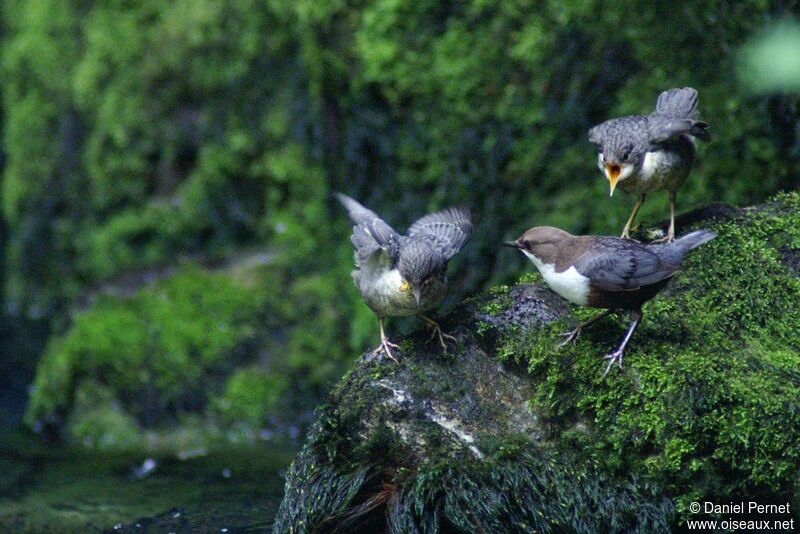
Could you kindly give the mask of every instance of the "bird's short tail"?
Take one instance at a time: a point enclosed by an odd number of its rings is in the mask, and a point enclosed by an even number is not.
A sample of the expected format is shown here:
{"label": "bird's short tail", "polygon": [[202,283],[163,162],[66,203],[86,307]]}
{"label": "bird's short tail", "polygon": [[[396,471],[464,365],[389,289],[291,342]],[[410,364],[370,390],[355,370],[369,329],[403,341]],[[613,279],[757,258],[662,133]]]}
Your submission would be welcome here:
{"label": "bird's short tail", "polygon": [[686,254],[692,250],[716,238],[717,234],[710,230],[702,229],[690,233],[665,246],[660,256],[667,261],[675,265],[681,265]]}
{"label": "bird's short tail", "polygon": [[673,243],[687,252],[692,250],[712,240],[717,237],[716,233],[710,230],[702,229],[690,233],[680,238]]}
{"label": "bird's short tail", "polygon": [[698,92],[692,88],[687,87],[685,88],[674,88],[663,92],[659,95],[656,106],[655,114],[674,119],[690,119],[692,122],[688,134],[705,141],[711,140],[708,131],[708,124],[699,120],[699,112],[697,111],[698,99]]}
{"label": "bird's short tail", "polygon": [[687,87],[688,88],[675,88],[662,92],[659,96],[657,101],[655,113],[663,116],[675,118],[685,118],[696,119],[697,115],[698,93],[695,89]]}

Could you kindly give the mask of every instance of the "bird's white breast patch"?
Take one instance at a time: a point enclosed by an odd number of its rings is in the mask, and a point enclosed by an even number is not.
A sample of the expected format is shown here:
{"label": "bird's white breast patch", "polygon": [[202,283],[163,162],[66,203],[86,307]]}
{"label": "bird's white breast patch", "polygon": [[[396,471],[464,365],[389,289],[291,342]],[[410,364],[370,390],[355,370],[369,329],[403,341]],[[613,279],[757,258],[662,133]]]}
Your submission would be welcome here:
{"label": "bird's white breast patch", "polygon": [[579,305],[587,305],[588,301],[588,296],[590,291],[589,278],[579,273],[573,266],[561,273],[556,272],[554,264],[545,263],[534,255],[528,252],[523,250],[523,252],[539,270],[547,284],[557,293],[568,300]]}
{"label": "bird's white breast patch", "polygon": [[650,177],[661,171],[665,166],[669,165],[668,157],[664,150],[658,150],[656,151],[646,152],[642,164],[642,174],[646,177]]}
{"label": "bird's white breast patch", "polygon": [[387,294],[391,294],[400,293],[400,287],[403,285],[404,281],[398,269],[392,269],[383,272],[375,279],[375,289],[379,292]]}

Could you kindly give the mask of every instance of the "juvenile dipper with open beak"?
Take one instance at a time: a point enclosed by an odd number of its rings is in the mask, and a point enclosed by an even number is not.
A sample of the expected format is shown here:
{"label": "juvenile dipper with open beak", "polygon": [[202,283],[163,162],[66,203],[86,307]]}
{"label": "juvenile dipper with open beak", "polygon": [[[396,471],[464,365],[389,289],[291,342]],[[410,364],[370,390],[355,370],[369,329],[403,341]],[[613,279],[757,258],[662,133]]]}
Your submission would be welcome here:
{"label": "juvenile dipper with open beak", "polygon": [[696,150],[694,138],[709,140],[708,125],[699,120],[697,109],[698,93],[692,87],[663,91],[657,101],[655,112],[647,116],[630,116],[609,120],[589,130],[589,140],[598,147],[598,166],[608,179],[612,196],[616,186],[625,191],[638,194],[639,198],[622,232],[622,237],[627,239],[636,216],[648,193],[665,190],[669,192],[670,206],[670,223],[667,235],[661,241],[672,242],[675,234],[675,211],[676,191],[689,175],[695,159]]}
{"label": "juvenile dipper with open beak", "polygon": [[401,236],[377,215],[350,197],[336,192],[336,197],[347,210],[351,220],[355,223],[351,240],[355,248],[356,269],[352,274],[355,283],[367,304],[379,318],[381,341],[380,346],[392,360],[396,361],[390,348],[400,348],[387,339],[384,328],[385,317],[419,315],[433,328],[431,339],[437,335],[442,348],[446,350],[445,338],[455,339],[441,331],[439,324],[423,314],[441,303],[447,292],[446,270],[448,261],[460,251],[466,243],[473,229],[469,209],[462,207],[453,207],[425,216],[413,223],[405,235]]}
{"label": "juvenile dipper with open beak", "polygon": [[575,340],[583,328],[612,313],[622,310],[632,311],[633,320],[618,348],[604,358],[610,360],[604,374],[608,373],[615,361],[622,368],[623,352],[642,318],[642,305],[656,295],[678,271],[687,252],[715,238],[717,234],[708,230],[698,230],[668,244],[641,244],[634,241],[614,237],[592,236],[574,236],[558,228],[543,226],[531,228],[516,240],[504,243],[504,245],[519,249],[534,263],[546,282],[557,293],[577,305],[607,309],[567,334],[563,345]]}

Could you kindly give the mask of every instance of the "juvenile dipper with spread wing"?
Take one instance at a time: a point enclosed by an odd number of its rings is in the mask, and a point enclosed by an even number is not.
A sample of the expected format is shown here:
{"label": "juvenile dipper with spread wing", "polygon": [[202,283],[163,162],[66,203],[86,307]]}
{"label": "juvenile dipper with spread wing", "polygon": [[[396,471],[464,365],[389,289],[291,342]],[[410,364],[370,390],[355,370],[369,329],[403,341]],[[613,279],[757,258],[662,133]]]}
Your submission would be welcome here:
{"label": "juvenile dipper with spread wing", "polygon": [[612,196],[617,184],[624,191],[638,194],[639,198],[622,232],[622,237],[627,238],[636,216],[648,193],[665,190],[669,192],[670,206],[670,223],[667,235],[661,241],[670,242],[674,240],[675,228],[675,203],[677,190],[690,173],[696,155],[695,138],[710,140],[706,123],[699,120],[697,108],[698,94],[693,87],[663,91],[657,101],[655,112],[647,116],[630,116],[609,120],[589,130],[589,140],[598,147],[598,166],[608,179]]}
{"label": "juvenile dipper with spread wing", "polygon": [[521,250],[535,265],[549,286],[564,298],[578,305],[607,309],[565,335],[564,345],[576,339],[583,328],[616,311],[627,310],[632,312],[633,320],[619,347],[604,358],[609,360],[604,376],[616,361],[622,367],[623,352],[642,317],[642,305],[656,295],[678,271],[687,252],[715,238],[717,234],[708,230],[698,230],[668,244],[641,244],[634,241],[613,237],[591,236],[574,236],[557,228],[544,226],[531,228],[516,240],[503,244]]}
{"label": "juvenile dipper with spread wing", "polygon": [[423,314],[441,303],[447,292],[446,268],[449,260],[463,248],[473,229],[469,210],[463,207],[453,207],[425,216],[413,223],[405,236],[401,236],[376,214],[348,196],[336,192],[336,197],[348,211],[349,216],[355,224],[351,240],[355,248],[356,269],[352,274],[356,285],[368,305],[379,318],[381,341],[381,347],[390,358],[396,361],[390,349],[399,347],[387,339],[384,328],[385,316],[401,316],[420,315],[433,329],[431,339],[437,335],[441,346],[446,350],[445,337],[454,339],[442,332],[438,323]]}

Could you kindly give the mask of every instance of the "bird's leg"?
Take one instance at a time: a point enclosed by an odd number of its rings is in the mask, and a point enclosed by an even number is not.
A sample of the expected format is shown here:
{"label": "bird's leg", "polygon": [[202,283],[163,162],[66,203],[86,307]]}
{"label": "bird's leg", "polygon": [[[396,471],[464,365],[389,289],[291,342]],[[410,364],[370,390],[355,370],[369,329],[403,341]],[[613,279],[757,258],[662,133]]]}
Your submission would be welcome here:
{"label": "bird's leg", "polygon": [[670,243],[674,241],[675,237],[675,214],[676,192],[670,190],[669,194],[670,208],[670,222],[667,234],[664,238],[662,238],[652,241],[655,243]]}
{"label": "bird's leg", "polygon": [[444,352],[448,351],[447,350],[447,346],[445,342],[445,339],[449,340],[453,342],[457,342],[457,339],[453,336],[443,332],[438,322],[422,314],[421,317],[432,329],[431,335],[427,342],[429,342],[438,336],[439,342],[442,347]]}
{"label": "bird's leg", "polygon": [[613,352],[605,356],[604,359],[610,360],[604,373],[603,378],[607,375],[614,363],[617,363],[622,370],[623,352],[641,320],[643,315],[641,309],[633,311],[633,320],[620,346]]}
{"label": "bird's leg", "polygon": [[400,363],[398,361],[392,353],[390,347],[393,348],[400,349],[399,345],[393,343],[389,341],[385,334],[385,330],[384,325],[385,317],[379,317],[380,333],[381,338],[381,342],[380,347],[376,350],[383,350],[390,359],[396,363]]}
{"label": "bird's leg", "polygon": [[630,230],[637,215],[640,208],[644,202],[646,198],[646,194],[642,193],[639,198],[633,209],[629,218],[625,226],[624,226],[621,238],[630,239]]}
{"label": "bird's leg", "polygon": [[562,347],[577,340],[582,330],[597,321],[617,311],[613,309],[608,309],[581,324],[571,331],[560,333],[559,336],[566,336],[565,340],[558,345]]}

